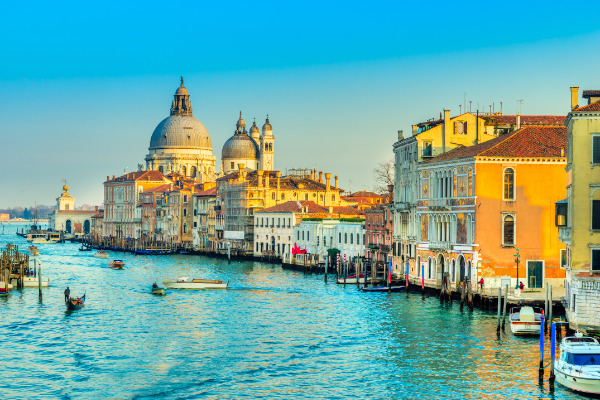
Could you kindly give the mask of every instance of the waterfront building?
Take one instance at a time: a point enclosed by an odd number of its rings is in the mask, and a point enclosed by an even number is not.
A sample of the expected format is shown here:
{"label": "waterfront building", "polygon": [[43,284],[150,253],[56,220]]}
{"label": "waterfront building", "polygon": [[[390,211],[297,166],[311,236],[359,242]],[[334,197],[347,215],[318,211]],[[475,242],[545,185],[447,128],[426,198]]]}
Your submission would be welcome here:
{"label": "waterfront building", "polygon": [[[554,203],[564,197],[565,189],[559,182],[565,182],[565,165],[566,129],[562,126],[529,126],[476,145],[460,147],[419,164],[416,215],[417,224],[416,263],[410,266],[410,277],[421,277],[423,271],[425,282],[435,286],[441,284],[442,276],[447,272],[453,284],[468,279],[473,284],[483,277],[487,286],[499,286],[503,277],[510,277],[514,288],[519,280],[531,288],[542,288],[548,283],[558,286],[564,283],[565,271],[561,264],[564,248],[558,241],[558,231],[553,222]],[[520,266],[517,279],[517,261]]]}
{"label": "waterfront building", "polygon": [[163,199],[166,192],[170,191],[172,187],[172,183],[168,183],[163,185],[148,189],[147,189],[140,194],[141,212],[141,219],[142,235],[141,237],[144,242],[153,242],[157,241],[157,234],[163,233],[157,229],[157,217],[160,213],[157,213],[157,203]]}
{"label": "waterfront building", "polygon": [[132,238],[136,239],[141,238],[142,232],[142,208],[139,194],[149,189],[171,183],[172,182],[159,171],[151,170],[128,173],[119,177],[108,177],[104,184],[104,209],[103,236],[119,239],[123,239]]}
{"label": "waterfront building", "polygon": [[395,171],[394,216],[392,245],[395,246],[392,259],[394,269],[405,269],[405,262],[409,262],[411,268],[415,268],[415,258],[418,235],[417,216],[416,212],[418,185],[417,166],[419,162],[441,155],[457,147],[468,146],[490,140],[496,136],[493,124],[486,127],[486,120],[481,116],[465,113],[455,117],[450,117],[450,110],[444,110],[443,116],[436,120],[432,119],[412,126],[412,135],[404,137],[403,131],[398,131],[398,140],[393,146]]}
{"label": "waterfront building", "polygon": [[155,129],[151,138],[148,155],[146,157],[146,169],[151,170],[157,170],[165,174],[176,172],[184,176],[202,181],[214,181],[216,157],[212,153],[211,139],[207,130],[199,120],[193,117],[192,107],[188,90],[184,86],[182,77],[180,86],[176,90],[170,111],[170,116],[161,121]]}
{"label": "waterfront building", "polygon": [[391,248],[393,229],[393,185],[388,185],[388,194],[380,197],[382,202],[371,206],[371,208],[365,210],[365,257],[369,258],[373,261],[383,261],[387,263]]}
{"label": "waterfront building", "polygon": [[240,116],[233,136],[226,141],[222,149],[222,157],[221,174],[227,174],[239,170],[239,164],[244,165],[246,169],[268,171],[273,170],[274,162],[274,139],[273,130],[269,120],[268,116],[262,128],[262,133],[261,135],[255,121],[252,126],[249,135],[246,129],[246,124],[242,117],[241,111]]}
{"label": "waterfront building", "polygon": [[[294,228],[294,235],[293,240],[301,248],[305,248],[308,254],[314,255],[318,255],[320,261],[324,261],[326,256],[334,257],[338,252],[341,259],[352,260],[358,257],[363,257],[365,253],[365,221],[362,215],[355,215],[360,218],[314,219],[316,220],[309,219],[303,220],[298,226]],[[330,259],[330,265],[334,265],[334,261]]]}
{"label": "waterfront building", "polygon": [[97,210],[75,210],[75,198],[70,195],[69,191],[69,187],[65,184],[62,189],[61,196],[56,199],[57,205],[57,209],[49,214],[49,229],[70,234],[80,233],[87,234],[91,232],[91,218],[97,214]]}
{"label": "waterfront building", "polygon": [[579,107],[579,87],[571,87],[571,110],[566,119],[567,140],[566,193],[566,199],[556,204],[556,224],[559,228],[559,239],[567,245],[565,261],[567,273],[566,308],[567,316],[572,328],[600,330],[600,90],[583,90],[583,98],[587,99],[587,104]]}
{"label": "waterfront building", "polygon": [[294,228],[303,221],[310,220],[318,221],[326,219],[352,219],[364,217],[364,213],[354,208],[342,206],[332,206],[326,207],[319,205],[312,201],[290,201],[258,211],[254,214],[254,256],[273,255],[279,256],[284,260],[290,260],[295,240],[294,235]]}
{"label": "waterfront building", "polygon": [[193,204],[194,216],[193,244],[195,249],[203,251],[213,251],[212,244],[215,240],[209,240],[215,236],[215,217],[216,195],[216,187],[212,187],[212,188],[195,193],[193,196],[194,206]]}
{"label": "waterfront building", "polygon": [[[244,164],[239,164],[238,170],[217,179],[217,185],[218,207],[224,217],[223,238],[219,240],[218,248],[224,251],[230,246],[239,254],[254,254],[254,213],[259,210],[289,201],[312,201],[317,204],[327,207],[332,206],[341,206],[340,194],[342,190],[338,188],[338,179],[336,175],[334,187],[330,184],[331,174],[325,174],[325,181],[312,179],[302,176],[290,175],[282,177],[281,171],[247,170]],[[220,229],[216,227],[217,237]]]}
{"label": "waterfront building", "polygon": [[90,235],[95,238],[98,238],[102,236],[103,230],[104,210],[102,209],[97,209],[96,214],[91,217],[91,226]]}

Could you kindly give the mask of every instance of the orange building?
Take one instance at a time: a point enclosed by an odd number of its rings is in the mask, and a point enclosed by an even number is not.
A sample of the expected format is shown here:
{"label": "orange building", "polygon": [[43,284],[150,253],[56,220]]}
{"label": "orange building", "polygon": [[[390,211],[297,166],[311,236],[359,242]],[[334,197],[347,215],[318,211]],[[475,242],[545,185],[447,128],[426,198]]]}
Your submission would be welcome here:
{"label": "orange building", "polygon": [[448,273],[453,283],[468,279],[474,284],[483,277],[487,287],[500,285],[502,277],[511,277],[512,287],[517,284],[517,258],[519,262],[519,280],[527,287],[543,287],[546,283],[563,285],[565,277],[563,260],[565,246],[558,241],[558,231],[554,224],[554,203],[564,198],[566,191],[563,184],[566,178],[565,166],[566,130],[565,126],[529,126],[477,145],[458,148],[419,165],[420,189],[417,210],[419,228],[417,250],[417,264],[422,268],[410,270],[412,276],[423,276],[431,284],[440,284],[443,273]]}

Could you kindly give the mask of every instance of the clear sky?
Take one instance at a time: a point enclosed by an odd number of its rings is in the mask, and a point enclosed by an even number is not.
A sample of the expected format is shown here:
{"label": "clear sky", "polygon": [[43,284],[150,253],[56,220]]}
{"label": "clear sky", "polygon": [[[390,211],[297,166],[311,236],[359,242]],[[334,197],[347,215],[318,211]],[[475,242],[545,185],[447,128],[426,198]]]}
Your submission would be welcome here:
{"label": "clear sky", "polygon": [[33,2],[5,2],[0,13],[0,168],[0,207],[52,204],[60,193],[61,179],[66,179],[78,204],[101,204],[105,176],[135,170],[138,163],[143,163],[154,127],[167,115],[181,74],[191,95],[194,114],[208,129],[219,165],[222,145],[233,133],[240,109],[248,124],[255,117],[261,127],[268,112],[275,133],[275,169],[314,167],[340,176],[340,186],[345,189],[372,189],[372,169],[381,161],[393,158],[392,147],[399,129],[409,132],[411,124],[435,117],[446,107],[456,114],[466,95],[474,106],[487,111],[490,104],[502,102],[504,114],[515,114],[518,99],[524,99],[522,114],[567,114],[570,102],[569,86],[576,85],[584,89],[599,89],[600,28],[596,27],[600,9],[596,1],[577,1],[576,7],[565,2],[396,2],[312,2],[154,2]]}

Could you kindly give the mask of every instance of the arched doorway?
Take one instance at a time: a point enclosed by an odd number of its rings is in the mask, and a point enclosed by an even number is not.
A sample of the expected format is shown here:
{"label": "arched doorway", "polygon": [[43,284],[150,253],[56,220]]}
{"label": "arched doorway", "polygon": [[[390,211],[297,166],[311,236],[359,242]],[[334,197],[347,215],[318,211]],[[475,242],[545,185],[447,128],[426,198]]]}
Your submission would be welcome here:
{"label": "arched doorway", "polygon": [[440,283],[442,282],[442,278],[444,274],[446,271],[445,260],[443,255],[439,254],[437,258],[436,269],[437,279]]}
{"label": "arched doorway", "polygon": [[87,220],[84,222],[83,229],[83,233],[88,234],[90,231],[90,222],[91,221]]}
{"label": "arched doorway", "polygon": [[417,256],[416,269],[417,267],[416,276],[420,277],[422,275],[421,272],[422,272],[420,256]]}
{"label": "arched doorway", "polygon": [[65,225],[65,232],[67,233],[71,233],[72,228],[72,224],[71,220],[66,220]]}
{"label": "arched doorway", "polygon": [[159,166],[158,171],[162,173],[164,172],[164,170],[162,166]]}
{"label": "arched doorway", "polygon": [[463,256],[459,256],[459,268],[460,280],[461,282],[465,280],[466,275],[465,274],[465,260]]}

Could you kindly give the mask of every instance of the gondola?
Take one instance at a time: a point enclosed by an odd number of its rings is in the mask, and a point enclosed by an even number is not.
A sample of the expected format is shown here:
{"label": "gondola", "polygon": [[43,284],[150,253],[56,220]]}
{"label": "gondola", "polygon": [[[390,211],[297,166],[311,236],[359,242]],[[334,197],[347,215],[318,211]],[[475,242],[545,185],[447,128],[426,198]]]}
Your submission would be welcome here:
{"label": "gondola", "polygon": [[367,292],[388,292],[388,291],[392,292],[403,291],[405,290],[405,286],[393,286],[389,287],[386,286],[382,287],[362,287],[361,290]]}
{"label": "gondola", "polygon": [[85,295],[86,297],[85,293],[81,298],[75,298],[71,297],[68,301],[65,302],[67,309],[72,310],[74,310],[79,309],[83,307],[85,302]]}
{"label": "gondola", "polygon": [[79,251],[90,251],[93,249],[90,247],[86,247],[88,246],[81,245],[81,248],[80,246]]}

